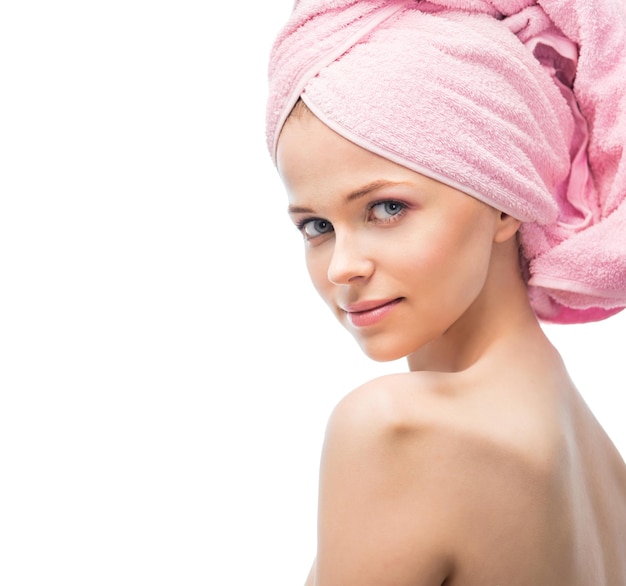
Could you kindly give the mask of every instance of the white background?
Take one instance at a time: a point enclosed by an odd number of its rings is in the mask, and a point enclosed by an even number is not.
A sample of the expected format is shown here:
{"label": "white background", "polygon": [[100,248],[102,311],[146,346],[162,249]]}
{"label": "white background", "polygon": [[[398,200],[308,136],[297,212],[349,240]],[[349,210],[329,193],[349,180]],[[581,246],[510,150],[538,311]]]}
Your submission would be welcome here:
{"label": "white background", "polygon": [[[103,2],[14,2],[3,7],[0,28],[0,578],[2,585],[302,584],[315,552],[315,513],[318,456],[328,412],[344,393],[373,376],[405,365],[370,363],[315,296],[304,272],[300,239],[286,218],[284,193],[264,147],[265,71],[271,41],[290,10],[290,1],[230,3],[113,1]],[[623,337],[626,315],[601,324],[549,329],[582,392],[624,455],[626,438],[619,406],[625,392]]]}

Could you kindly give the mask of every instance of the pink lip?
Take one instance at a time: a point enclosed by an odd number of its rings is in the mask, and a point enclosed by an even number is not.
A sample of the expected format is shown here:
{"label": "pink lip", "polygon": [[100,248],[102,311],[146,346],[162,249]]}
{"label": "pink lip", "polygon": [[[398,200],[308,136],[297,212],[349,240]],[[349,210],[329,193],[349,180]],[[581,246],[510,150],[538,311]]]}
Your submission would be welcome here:
{"label": "pink lip", "polygon": [[372,325],[378,322],[391,312],[396,305],[401,301],[401,298],[386,300],[378,300],[366,301],[350,305],[343,308],[351,322],[356,327],[364,327]]}

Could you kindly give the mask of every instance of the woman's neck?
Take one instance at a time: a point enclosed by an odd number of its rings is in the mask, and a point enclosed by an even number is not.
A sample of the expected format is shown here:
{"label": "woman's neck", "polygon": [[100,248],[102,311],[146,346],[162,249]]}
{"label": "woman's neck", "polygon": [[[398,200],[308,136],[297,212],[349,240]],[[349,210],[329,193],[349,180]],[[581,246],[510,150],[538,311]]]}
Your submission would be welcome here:
{"label": "woman's neck", "polygon": [[519,348],[521,344],[531,346],[548,342],[529,303],[526,286],[520,274],[517,262],[517,250],[513,241],[499,245],[495,245],[489,273],[482,291],[465,313],[441,335],[408,357],[408,363],[411,371],[459,372],[467,369],[505,344],[512,343],[512,347]]}

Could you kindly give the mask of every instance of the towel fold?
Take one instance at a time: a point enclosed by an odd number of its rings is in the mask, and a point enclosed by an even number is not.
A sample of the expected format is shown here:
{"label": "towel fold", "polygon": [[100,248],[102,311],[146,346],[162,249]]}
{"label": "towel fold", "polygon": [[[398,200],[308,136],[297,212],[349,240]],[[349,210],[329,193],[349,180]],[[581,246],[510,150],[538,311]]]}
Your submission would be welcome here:
{"label": "towel fold", "polygon": [[299,97],[329,127],[360,146],[425,175],[446,183],[523,221],[521,236],[523,262],[533,309],[545,321],[573,323],[603,319],[626,307],[626,26],[623,5],[612,0],[299,0],[274,46],[270,62],[270,90],[267,112],[267,143],[273,158],[281,127]]}

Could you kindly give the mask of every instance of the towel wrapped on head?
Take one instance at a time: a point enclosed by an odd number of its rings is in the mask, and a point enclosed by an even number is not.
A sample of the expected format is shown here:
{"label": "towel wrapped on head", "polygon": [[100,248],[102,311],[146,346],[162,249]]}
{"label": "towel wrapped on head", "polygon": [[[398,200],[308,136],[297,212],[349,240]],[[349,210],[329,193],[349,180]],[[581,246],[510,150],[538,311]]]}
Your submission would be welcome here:
{"label": "towel wrapped on head", "polygon": [[267,144],[274,159],[281,128],[299,97],[323,123],[361,147],[460,190],[523,221],[521,232],[522,255],[531,303],[539,318],[550,322],[573,323],[604,319],[626,306],[626,21],[618,0],[298,0],[291,18],[275,42],[270,63],[270,89],[267,116]]}

